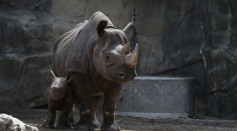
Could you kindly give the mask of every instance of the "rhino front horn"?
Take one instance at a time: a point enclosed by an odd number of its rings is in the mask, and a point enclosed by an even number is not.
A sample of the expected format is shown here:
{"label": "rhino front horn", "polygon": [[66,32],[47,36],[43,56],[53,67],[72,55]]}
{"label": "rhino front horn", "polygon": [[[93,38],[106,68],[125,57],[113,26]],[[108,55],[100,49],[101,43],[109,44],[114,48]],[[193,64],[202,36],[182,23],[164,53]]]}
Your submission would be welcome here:
{"label": "rhino front horn", "polygon": [[135,68],[137,64],[139,51],[139,46],[140,45],[136,44],[135,48],[132,53],[128,54],[125,58],[125,61],[127,65],[131,68]]}

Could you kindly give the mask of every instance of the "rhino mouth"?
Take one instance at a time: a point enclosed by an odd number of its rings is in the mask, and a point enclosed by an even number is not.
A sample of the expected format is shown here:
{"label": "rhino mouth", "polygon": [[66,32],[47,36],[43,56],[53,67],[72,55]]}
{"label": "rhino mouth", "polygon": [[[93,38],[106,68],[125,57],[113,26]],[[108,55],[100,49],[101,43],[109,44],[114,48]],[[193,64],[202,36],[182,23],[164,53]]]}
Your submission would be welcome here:
{"label": "rhino mouth", "polygon": [[118,79],[119,79],[123,80],[127,78],[127,74],[125,72],[121,72],[121,71],[117,73],[117,75]]}
{"label": "rhino mouth", "polygon": [[126,73],[126,72],[119,71],[114,74],[110,73],[108,75],[104,76],[106,79],[117,83],[126,83],[133,80],[135,78],[136,74],[135,72],[131,74]]}
{"label": "rhino mouth", "polygon": [[128,73],[124,71],[118,71],[116,75],[116,77],[117,81],[121,83],[125,83],[133,80],[137,74],[135,73],[137,72],[129,73]]}

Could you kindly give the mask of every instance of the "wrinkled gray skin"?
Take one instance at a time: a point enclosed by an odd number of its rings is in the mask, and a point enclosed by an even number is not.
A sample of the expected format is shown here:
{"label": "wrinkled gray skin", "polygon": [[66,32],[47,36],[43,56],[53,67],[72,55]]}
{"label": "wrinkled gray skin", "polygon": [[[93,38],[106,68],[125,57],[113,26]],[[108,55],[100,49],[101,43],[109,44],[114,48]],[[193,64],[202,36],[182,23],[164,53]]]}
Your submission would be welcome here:
{"label": "wrinkled gray skin", "polygon": [[[101,127],[102,131],[113,130],[121,130],[114,119],[115,115],[116,101],[119,95],[123,83],[133,80],[136,75],[135,67],[136,69],[137,58],[128,62],[130,51],[127,38],[124,31],[115,28],[109,18],[100,12],[95,12],[89,20],[79,24],[75,28],[64,34],[57,40],[54,50],[54,61],[53,70],[57,77],[63,77],[68,76],[68,82],[79,105],[80,115],[80,120],[76,125],[76,129],[87,129],[92,130],[96,127],[100,127],[100,125],[96,118],[96,110],[100,103],[102,96],[104,96],[103,113],[103,123]],[[128,48],[124,48],[126,44]]]}

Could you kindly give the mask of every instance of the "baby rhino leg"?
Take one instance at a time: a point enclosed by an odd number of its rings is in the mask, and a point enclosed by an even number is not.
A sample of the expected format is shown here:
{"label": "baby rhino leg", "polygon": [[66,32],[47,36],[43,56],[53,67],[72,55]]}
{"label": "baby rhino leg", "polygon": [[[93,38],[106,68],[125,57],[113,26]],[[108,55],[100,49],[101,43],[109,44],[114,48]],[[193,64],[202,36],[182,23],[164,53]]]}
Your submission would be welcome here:
{"label": "baby rhino leg", "polygon": [[57,129],[62,129],[69,128],[73,125],[69,124],[68,119],[68,117],[70,113],[72,110],[73,105],[74,101],[74,98],[72,93],[69,87],[67,92],[64,93],[67,93],[64,98],[64,100],[62,104],[63,106],[59,115],[58,120],[56,126]]}
{"label": "baby rhino leg", "polygon": [[58,120],[56,126],[57,129],[63,129],[70,128],[70,126],[67,122],[67,118],[72,108],[72,105],[66,105],[61,111],[58,117]]}
{"label": "baby rhino leg", "polygon": [[49,105],[48,112],[48,117],[46,121],[42,126],[46,128],[52,128],[53,129],[54,128],[54,124],[56,116],[56,110],[51,106],[53,105]]}

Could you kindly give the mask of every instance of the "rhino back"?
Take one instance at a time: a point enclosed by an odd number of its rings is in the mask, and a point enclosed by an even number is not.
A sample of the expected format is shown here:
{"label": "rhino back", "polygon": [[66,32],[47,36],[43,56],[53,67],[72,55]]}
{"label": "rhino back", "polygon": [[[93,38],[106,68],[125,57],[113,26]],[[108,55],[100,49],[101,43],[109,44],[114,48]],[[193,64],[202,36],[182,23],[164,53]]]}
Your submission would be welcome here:
{"label": "rhino back", "polygon": [[79,31],[80,33],[81,28],[83,28],[87,22],[88,21],[84,21],[84,22],[79,24],[75,26],[75,28],[65,33],[61,36],[59,37],[55,43],[54,47],[53,62],[53,70],[56,76],[60,77],[64,77],[66,76],[65,63],[68,58],[66,57],[70,57],[70,49],[72,44],[75,40],[78,33]]}

